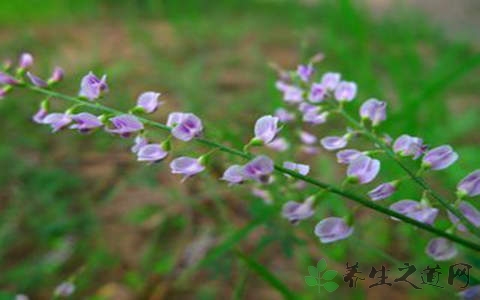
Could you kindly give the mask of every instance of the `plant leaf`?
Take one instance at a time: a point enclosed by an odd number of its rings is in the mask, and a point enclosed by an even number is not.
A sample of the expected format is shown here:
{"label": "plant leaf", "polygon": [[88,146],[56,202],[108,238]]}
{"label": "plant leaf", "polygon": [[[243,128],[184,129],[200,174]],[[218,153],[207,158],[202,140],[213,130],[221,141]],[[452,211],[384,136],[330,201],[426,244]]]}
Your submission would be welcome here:
{"label": "plant leaf", "polygon": [[328,292],[332,292],[336,290],[339,286],[336,282],[330,281],[331,282],[326,282],[323,286]]}
{"label": "plant leaf", "polygon": [[319,273],[323,272],[326,268],[327,264],[324,258],[322,258],[322,259],[318,261],[317,265],[317,269],[318,273]]}
{"label": "plant leaf", "polygon": [[322,279],[329,281],[327,280],[331,280],[339,273],[335,270],[328,270],[322,275]]}
{"label": "plant leaf", "polygon": [[305,281],[308,286],[314,286],[318,285],[317,278],[310,276],[305,276]]}
{"label": "plant leaf", "polygon": [[318,278],[318,273],[316,268],[313,266],[309,266],[308,269],[308,271],[311,276],[316,278],[317,276]]}

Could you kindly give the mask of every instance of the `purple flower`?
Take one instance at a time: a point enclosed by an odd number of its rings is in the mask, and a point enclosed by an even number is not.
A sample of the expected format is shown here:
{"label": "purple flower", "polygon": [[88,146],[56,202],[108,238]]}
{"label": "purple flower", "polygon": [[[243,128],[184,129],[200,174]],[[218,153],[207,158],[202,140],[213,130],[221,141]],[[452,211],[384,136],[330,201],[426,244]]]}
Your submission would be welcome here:
{"label": "purple flower", "polygon": [[274,165],[272,160],[266,156],[258,156],[246,164],[243,168],[243,173],[245,177],[263,183],[267,183],[270,175],[274,169]]}
{"label": "purple flower", "polygon": [[371,182],[377,175],[380,170],[380,161],[369,157],[364,155],[361,155],[350,163],[347,169],[347,175],[349,179],[353,182],[361,184],[365,184]]}
{"label": "purple flower", "polygon": [[266,146],[269,148],[279,152],[283,152],[287,150],[289,148],[289,144],[285,138],[279,137],[281,138],[276,138]]}
{"label": "purple flower", "polygon": [[315,227],[314,231],[315,235],[319,237],[320,241],[323,243],[329,243],[348,238],[353,232],[353,227],[350,227],[343,218],[333,217],[328,218],[324,219],[318,223]]}
{"label": "purple flower", "polygon": [[283,167],[286,169],[288,169],[296,172],[304,176],[308,174],[310,170],[310,166],[305,164],[300,164],[288,161],[287,161],[283,163]]}
{"label": "purple flower", "polygon": [[106,129],[108,132],[121,135],[123,137],[128,137],[132,134],[139,131],[143,130],[144,128],[143,124],[134,116],[129,114],[124,114],[119,116],[111,118],[110,121],[114,127]]}
{"label": "purple flower", "polygon": [[38,87],[43,88],[48,86],[48,84],[42,79],[35,75],[30,72],[26,72],[28,73],[26,74],[32,84]]}
{"label": "purple flower", "polygon": [[32,120],[36,123],[40,124],[44,124],[44,120],[48,113],[47,109],[43,108],[45,107],[40,107],[38,111],[36,112],[32,118]]}
{"label": "purple flower", "polygon": [[417,201],[411,200],[401,200],[391,205],[390,209],[396,212],[423,223],[432,225],[434,221],[438,214],[438,209],[430,207]]}
{"label": "purple flower", "polygon": [[313,204],[315,199],[313,196],[306,199],[303,203],[299,203],[294,201],[289,201],[283,205],[282,212],[282,216],[287,219],[293,224],[298,224],[302,220],[307,219],[314,215]]}
{"label": "purple flower", "polygon": [[106,75],[103,75],[101,79],[100,79],[90,71],[87,75],[82,78],[80,91],[78,96],[84,97],[92,101],[97,99],[102,96],[102,94],[108,91],[108,86],[106,82]]}
{"label": "purple flower", "polygon": [[73,283],[69,282],[64,282],[62,283],[56,287],[54,292],[55,296],[63,297],[67,297],[71,296],[74,292],[75,290],[75,286]]}
{"label": "purple flower", "polygon": [[357,91],[357,86],[355,83],[351,82],[340,82],[336,88],[334,93],[336,101],[342,102],[347,101],[347,102],[351,101],[355,98]]}
{"label": "purple flower", "polygon": [[69,125],[72,121],[71,117],[69,114],[63,113],[51,113],[49,114],[43,118],[43,124],[47,124],[51,126],[52,130],[54,133],[64,128]]}
{"label": "purple flower", "polygon": [[103,124],[98,117],[94,115],[89,113],[84,112],[82,113],[76,114],[71,116],[71,118],[75,123],[70,126],[70,129],[77,129],[82,133],[87,133],[92,131],[92,130],[97,128],[103,126]]}
{"label": "purple flower", "polygon": [[319,83],[316,83],[312,84],[309,95],[309,100],[314,103],[322,102],[324,99],[326,95],[327,91],[327,89],[323,84]]}
{"label": "purple flower", "polygon": [[308,145],[312,145],[316,143],[317,141],[317,137],[314,135],[308,132],[304,131],[300,131],[299,134],[300,139],[302,143]]}
{"label": "purple flower", "polygon": [[52,74],[48,80],[48,84],[52,84],[60,82],[64,77],[64,70],[60,67],[56,66],[58,67],[55,67],[52,73]]}
{"label": "purple flower", "polygon": [[473,197],[479,195],[480,195],[480,170],[477,170],[469,174],[458,183],[457,188],[458,193],[461,197],[468,196]]}
{"label": "purple flower", "polygon": [[394,193],[396,189],[395,184],[388,182],[389,183],[385,183],[381,184],[374,189],[369,192],[368,191],[368,196],[374,201],[385,199],[389,197]]}
{"label": "purple flower", "polygon": [[284,109],[282,108],[280,108],[275,111],[275,117],[277,117],[279,121],[285,123],[293,121],[295,118],[295,114],[291,113]]}
{"label": "purple flower", "polygon": [[20,82],[18,80],[11,76],[5,73],[1,72],[0,73],[0,85],[16,85]]}
{"label": "purple flower", "polygon": [[480,299],[480,285],[476,285],[466,289],[461,292],[458,293],[459,297],[463,300],[476,300]]}
{"label": "purple flower", "polygon": [[301,102],[298,107],[299,111],[303,114],[305,114],[312,111],[318,112],[320,111],[320,107],[311,104],[306,102]]}
{"label": "purple flower", "polygon": [[310,65],[299,65],[297,68],[297,73],[301,80],[305,82],[308,82],[312,76],[315,70],[314,70],[313,66],[309,64]]}
{"label": "purple flower", "polygon": [[372,126],[377,126],[378,124],[386,119],[386,102],[380,101],[376,99],[370,99],[363,103],[360,109],[360,115],[362,119],[367,119],[371,121],[372,122]]}
{"label": "purple flower", "polygon": [[[474,206],[469,203],[465,201],[461,201],[458,206],[458,210],[463,214],[466,219],[477,227],[480,227],[480,213]],[[465,226],[459,222],[459,218],[458,218],[449,211],[447,211],[448,216],[452,223],[456,225],[458,230],[464,232],[468,231],[467,230]]]}
{"label": "purple flower", "polygon": [[319,108],[315,110],[309,110],[303,114],[303,121],[314,125],[322,124],[326,122],[329,115],[329,112],[320,112]]}
{"label": "purple flower", "polygon": [[330,151],[337,150],[343,148],[347,145],[347,140],[345,136],[341,137],[335,136],[329,136],[324,138],[323,137],[320,142],[323,147],[327,150]]}
{"label": "purple flower", "polygon": [[326,73],[322,76],[321,83],[325,88],[331,91],[334,91],[340,82],[341,76],[339,73],[335,73],[329,72],[327,73]]}
{"label": "purple flower", "polygon": [[309,155],[315,155],[319,153],[319,148],[314,146],[308,145],[302,145],[301,147],[301,151]]}
{"label": "purple flower", "polygon": [[263,144],[267,144],[271,142],[275,137],[279,130],[278,127],[278,123],[279,119],[270,115],[267,115],[262,117],[256,121],[254,130],[255,138],[255,139],[259,140],[263,142]]}
{"label": "purple flower", "polygon": [[272,197],[269,192],[255,187],[251,189],[252,194],[257,197],[261,199],[267,204],[271,204],[273,201]]}
{"label": "purple flower", "polygon": [[22,53],[19,60],[19,68],[24,70],[29,69],[33,66],[34,61],[33,56],[29,53]]}
{"label": "purple flower", "polygon": [[137,153],[137,160],[139,161],[152,162],[158,162],[164,159],[168,154],[168,152],[164,150],[162,146],[159,144],[148,144],[141,147],[140,148]]}
{"label": "purple flower", "polygon": [[443,261],[451,259],[456,256],[458,252],[454,244],[450,241],[444,238],[432,238],[429,242],[426,248],[426,254],[432,258],[437,261]]}
{"label": "purple flower", "polygon": [[205,168],[199,161],[198,159],[189,157],[181,157],[174,159],[170,164],[171,172],[174,174],[179,174],[183,175],[182,182],[183,182],[187,179],[203,171]]}
{"label": "purple flower", "polygon": [[221,179],[222,180],[229,182],[229,186],[242,183],[245,180],[243,170],[243,166],[239,165],[233,165],[228,168],[225,171]]}
{"label": "purple flower", "polygon": [[292,85],[284,84],[282,87],[284,101],[288,103],[299,103],[303,101],[303,90],[300,88]]}
{"label": "purple flower", "polygon": [[162,94],[154,92],[149,91],[151,92],[145,92],[140,95],[137,100],[137,106],[142,108],[146,113],[153,113],[158,107],[161,103],[159,103],[158,98],[158,97]]}
{"label": "purple flower", "polygon": [[428,151],[423,158],[422,163],[422,167],[427,168],[433,170],[440,170],[444,169],[448,167],[455,162],[458,158],[458,154],[448,145],[443,145]]}
{"label": "purple flower", "polygon": [[172,127],[172,135],[178,139],[185,141],[189,141],[196,137],[200,136],[203,130],[203,125],[201,120],[195,115],[191,113],[184,113],[174,112],[169,115],[167,122],[167,126]]}
{"label": "purple flower", "polygon": [[425,148],[423,144],[423,140],[417,137],[413,137],[408,135],[402,135],[396,139],[393,145],[393,151],[398,154],[402,156],[413,156],[414,160],[418,159],[424,152]]}
{"label": "purple flower", "polygon": [[339,151],[338,151],[336,155],[338,163],[345,164],[349,164],[354,160],[361,156],[362,155],[364,155],[363,152],[353,149],[347,149]]}
{"label": "purple flower", "polygon": [[144,146],[145,146],[148,144],[148,140],[143,136],[140,135],[136,136],[134,140],[134,144],[131,148],[131,152],[136,153]]}

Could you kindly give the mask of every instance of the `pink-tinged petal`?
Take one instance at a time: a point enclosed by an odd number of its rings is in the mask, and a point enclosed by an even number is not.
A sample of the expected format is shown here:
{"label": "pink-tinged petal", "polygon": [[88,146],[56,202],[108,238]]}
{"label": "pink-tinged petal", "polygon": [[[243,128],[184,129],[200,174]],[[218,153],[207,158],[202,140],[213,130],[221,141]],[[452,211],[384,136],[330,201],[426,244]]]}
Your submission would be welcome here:
{"label": "pink-tinged petal", "polygon": [[34,60],[33,56],[29,53],[22,53],[19,60],[19,68],[25,70],[29,69],[33,66],[34,62]]}
{"label": "pink-tinged petal", "polygon": [[303,144],[308,145],[312,145],[316,143],[317,141],[317,137],[314,135],[308,132],[304,131],[300,131],[299,134],[300,139]]}
{"label": "pink-tinged petal", "polygon": [[140,95],[137,100],[137,106],[143,108],[143,110],[147,113],[153,113],[157,109],[160,104],[161,103],[157,100],[161,94],[156,92],[154,92],[148,91],[150,92],[145,92]]}

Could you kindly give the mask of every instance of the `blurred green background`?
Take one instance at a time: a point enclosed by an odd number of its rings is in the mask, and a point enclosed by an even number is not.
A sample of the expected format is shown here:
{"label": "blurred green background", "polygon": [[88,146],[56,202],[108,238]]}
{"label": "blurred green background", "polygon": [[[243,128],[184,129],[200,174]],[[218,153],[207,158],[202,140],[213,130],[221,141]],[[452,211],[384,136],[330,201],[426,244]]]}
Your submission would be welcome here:
{"label": "blurred green background", "polygon": [[[358,262],[365,278],[372,267],[389,266],[392,281],[405,261],[417,265],[417,273],[411,277],[419,285],[421,270],[435,263],[423,253],[430,236],[365,209],[359,210],[354,237],[334,244],[322,245],[312,233],[314,225],[323,217],[345,213],[352,204],[335,196],[326,196],[314,218],[294,227],[280,217],[281,203],[290,200],[300,201],[316,190],[310,188],[304,191],[272,189],[273,206],[251,195],[249,186],[228,188],[217,180],[226,164],[237,160],[222,154],[213,163],[212,170],[183,184],[170,173],[166,163],[151,166],[139,165],[129,151],[130,142],[98,132],[88,137],[64,132],[53,135],[48,130],[29,121],[42,97],[29,93],[15,92],[0,104],[0,299],[12,299],[21,292],[33,299],[50,299],[57,284],[74,277],[76,290],[71,299],[315,299],[327,296],[352,299],[450,299],[459,288],[445,284],[449,262],[441,264],[443,289],[427,286],[418,291],[405,284],[368,289],[377,280],[368,278],[351,289],[342,280],[346,264]],[[268,114],[281,105],[281,95],[274,88],[276,73],[267,66],[272,62],[290,69],[321,51],[327,57],[319,66],[320,72],[335,70],[359,84],[359,100],[377,97],[389,102],[389,120],[382,129],[395,137],[403,133],[421,136],[431,145],[451,143],[462,157],[452,168],[427,179],[450,200],[455,182],[480,165],[478,152],[479,132],[480,63],[478,29],[450,25],[464,20],[443,21],[439,11],[422,10],[408,3],[389,1],[306,1],[270,0],[182,1],[0,0],[0,56],[15,58],[24,50],[35,54],[35,73],[45,76],[55,64],[65,67],[67,77],[58,90],[75,95],[82,76],[91,70],[108,76],[111,91],[104,103],[122,109],[129,109],[140,92],[147,90],[161,91],[166,104],[152,117],[162,121],[171,110],[193,111],[206,122],[206,136],[239,148],[251,137],[253,124],[260,115]],[[273,155],[277,161],[294,160],[311,163],[313,176],[328,182],[340,182],[344,171],[327,151],[310,158],[291,151]],[[306,285],[307,267],[325,257],[329,269],[337,270],[340,289],[331,294]],[[480,277],[478,254],[461,250],[462,255],[454,260],[474,264],[473,276]],[[344,128],[335,120],[329,125],[308,129],[321,137]],[[420,197],[418,188],[407,185],[393,200]],[[175,144],[176,154],[206,151],[194,144]],[[384,164],[384,178],[394,178],[400,174],[394,165]],[[436,226],[448,227],[444,212]],[[54,107],[67,108],[59,100]],[[467,7],[468,0],[455,3]],[[350,108],[355,113],[359,101]]]}

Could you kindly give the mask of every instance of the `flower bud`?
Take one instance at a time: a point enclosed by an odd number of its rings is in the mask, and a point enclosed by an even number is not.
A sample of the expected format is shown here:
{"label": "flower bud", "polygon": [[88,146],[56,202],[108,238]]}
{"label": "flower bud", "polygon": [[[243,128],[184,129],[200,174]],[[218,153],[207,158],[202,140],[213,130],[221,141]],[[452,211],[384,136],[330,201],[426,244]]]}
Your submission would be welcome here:
{"label": "flower bud", "polygon": [[427,152],[423,158],[422,163],[422,167],[426,169],[437,170],[441,170],[446,168],[453,164],[458,158],[458,154],[448,145],[444,145],[433,149]]}
{"label": "flower bud", "polygon": [[353,227],[350,227],[347,223],[343,218],[333,217],[328,218],[324,219],[318,223],[315,227],[314,231],[315,235],[319,237],[320,241],[323,243],[329,243],[348,238],[353,232]]}
{"label": "flower bud", "polygon": [[444,238],[433,238],[428,244],[426,248],[426,254],[432,258],[437,261],[442,261],[449,260],[456,256],[458,252],[455,245],[450,241]]}

